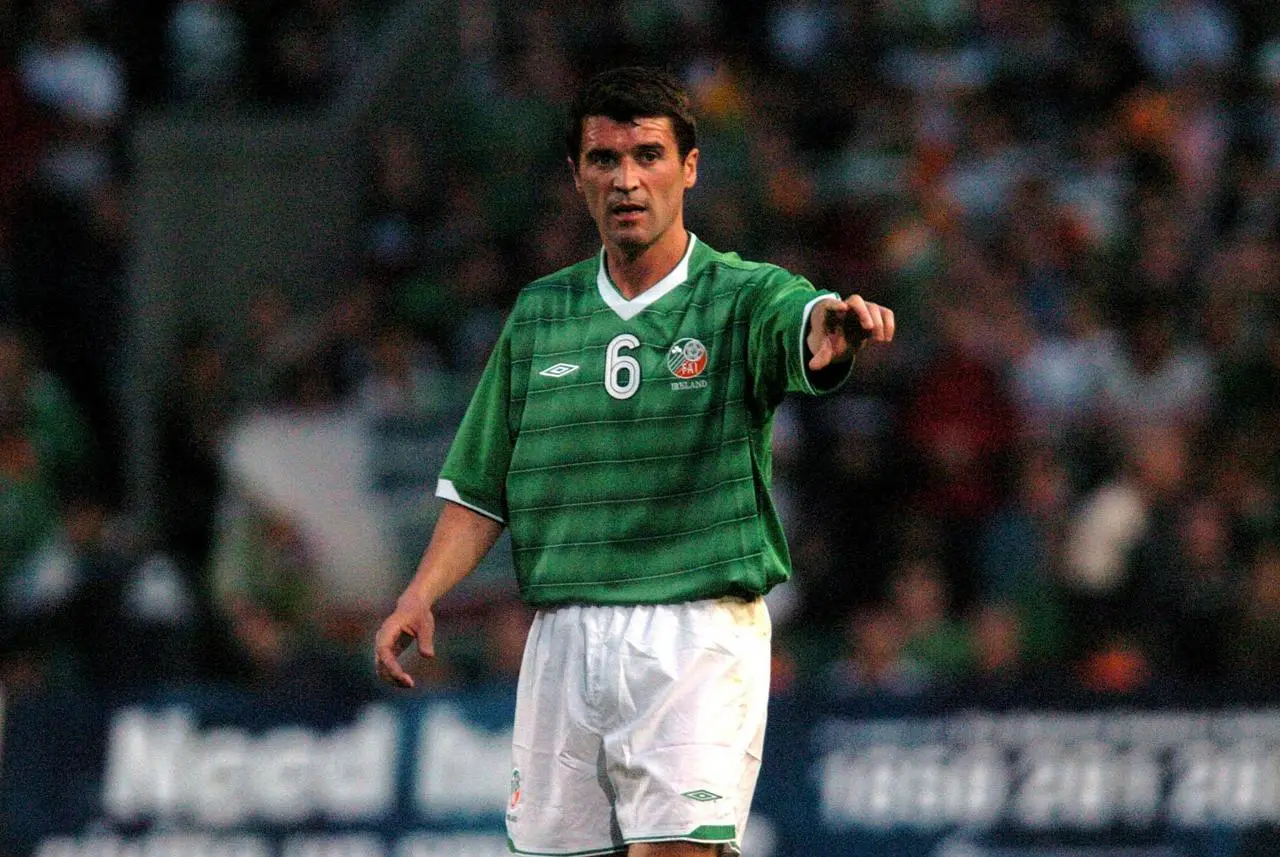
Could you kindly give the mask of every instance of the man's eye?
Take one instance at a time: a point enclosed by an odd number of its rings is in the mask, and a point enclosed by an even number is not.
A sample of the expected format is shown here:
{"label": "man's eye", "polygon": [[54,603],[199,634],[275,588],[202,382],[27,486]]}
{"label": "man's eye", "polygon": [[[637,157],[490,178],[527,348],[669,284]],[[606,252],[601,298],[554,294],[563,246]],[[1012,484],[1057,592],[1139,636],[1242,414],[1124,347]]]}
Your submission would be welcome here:
{"label": "man's eye", "polygon": [[639,159],[646,163],[653,163],[660,160],[660,154],[655,151],[644,151],[639,154]]}
{"label": "man's eye", "polygon": [[615,158],[611,155],[607,153],[591,153],[588,158],[589,162],[593,165],[603,167],[611,166],[615,162]]}

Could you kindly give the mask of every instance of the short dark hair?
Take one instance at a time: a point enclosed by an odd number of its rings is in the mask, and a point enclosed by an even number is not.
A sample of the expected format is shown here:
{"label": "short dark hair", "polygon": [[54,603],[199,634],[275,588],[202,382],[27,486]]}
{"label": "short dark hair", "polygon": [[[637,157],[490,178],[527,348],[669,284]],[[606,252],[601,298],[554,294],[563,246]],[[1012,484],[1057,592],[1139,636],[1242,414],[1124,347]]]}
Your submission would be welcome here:
{"label": "short dark hair", "polygon": [[675,75],[657,68],[641,66],[627,66],[606,70],[589,79],[578,93],[572,104],[565,140],[568,157],[576,164],[580,155],[583,121],[590,116],[604,116],[618,122],[628,122],[641,117],[669,117],[672,123],[681,160],[696,147],[696,121],[690,105],[689,95]]}

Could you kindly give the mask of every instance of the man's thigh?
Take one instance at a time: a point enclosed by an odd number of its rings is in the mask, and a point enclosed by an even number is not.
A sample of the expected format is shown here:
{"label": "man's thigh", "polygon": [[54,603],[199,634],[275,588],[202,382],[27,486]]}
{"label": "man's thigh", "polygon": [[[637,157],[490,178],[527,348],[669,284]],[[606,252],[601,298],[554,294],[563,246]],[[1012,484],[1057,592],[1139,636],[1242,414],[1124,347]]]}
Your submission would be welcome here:
{"label": "man's thigh", "polygon": [[615,797],[604,773],[603,740],[589,701],[589,642],[592,636],[592,617],[576,606],[537,612],[531,626],[519,677],[513,739],[513,767],[506,821],[511,846],[517,854],[558,855],[609,855],[625,853],[625,844],[612,820]]}
{"label": "man's thigh", "polygon": [[732,854],[743,834],[760,767],[768,699],[770,640],[768,616],[763,601],[720,600],[665,607],[645,622],[643,634],[627,632],[621,638],[617,720],[604,739],[610,779],[617,791],[616,814],[624,841],[636,845],[680,840],[692,844],[724,844]]}
{"label": "man's thigh", "polygon": [[651,607],[603,608],[560,608],[539,613],[531,630],[521,674],[513,755],[512,799],[508,809],[508,832],[516,853],[595,855],[631,853],[668,857],[716,854],[723,844],[734,854],[745,824],[759,766],[767,704],[769,629],[763,602],[722,601]]}

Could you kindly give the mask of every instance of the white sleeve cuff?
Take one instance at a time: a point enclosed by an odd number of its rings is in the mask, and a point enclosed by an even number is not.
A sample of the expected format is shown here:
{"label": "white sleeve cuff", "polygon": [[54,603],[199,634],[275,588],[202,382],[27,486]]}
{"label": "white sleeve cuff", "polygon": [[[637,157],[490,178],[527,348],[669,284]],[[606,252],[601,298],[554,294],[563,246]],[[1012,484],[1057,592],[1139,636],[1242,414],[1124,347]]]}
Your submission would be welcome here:
{"label": "white sleeve cuff", "polygon": [[[797,352],[802,363],[803,374],[806,391],[812,395],[818,395],[842,385],[852,371],[854,361],[851,357],[848,363],[846,373],[839,383],[828,389],[820,390],[814,388],[811,379],[811,371],[808,366],[805,358],[806,352],[806,334],[808,329],[810,317],[815,306],[821,301],[829,299],[840,300],[839,295],[828,291],[820,294],[809,301],[803,309],[799,333],[799,347]],[[820,371],[825,372],[830,367],[825,367]]]}
{"label": "white sleeve cuff", "polygon": [[502,524],[506,523],[501,516],[466,501],[461,498],[451,480],[439,478],[436,489],[436,496],[455,503]]}

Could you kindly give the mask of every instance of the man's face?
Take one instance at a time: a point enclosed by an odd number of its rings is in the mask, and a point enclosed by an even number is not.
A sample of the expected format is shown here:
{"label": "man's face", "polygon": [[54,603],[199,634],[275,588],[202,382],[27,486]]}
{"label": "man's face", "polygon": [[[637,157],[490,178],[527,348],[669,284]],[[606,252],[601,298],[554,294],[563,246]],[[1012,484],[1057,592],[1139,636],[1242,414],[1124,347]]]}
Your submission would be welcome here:
{"label": "man's face", "polygon": [[573,166],[575,186],[584,197],[605,245],[634,257],[673,231],[683,233],[683,193],[696,184],[698,151],[693,149],[682,159],[679,154],[672,122],[669,117],[639,117],[629,122],[619,122],[603,116],[588,116],[583,121],[581,147],[578,160]]}

